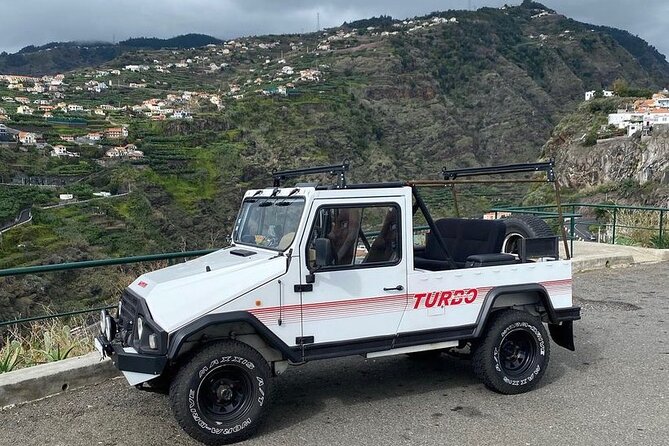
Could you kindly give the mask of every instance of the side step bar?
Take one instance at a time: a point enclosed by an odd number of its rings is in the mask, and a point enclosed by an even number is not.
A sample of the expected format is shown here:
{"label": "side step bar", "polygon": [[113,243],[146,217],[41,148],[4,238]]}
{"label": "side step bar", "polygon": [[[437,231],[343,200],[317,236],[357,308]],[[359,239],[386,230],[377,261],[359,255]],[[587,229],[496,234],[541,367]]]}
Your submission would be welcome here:
{"label": "side step bar", "polygon": [[449,348],[453,347],[457,347],[459,345],[459,341],[449,341],[445,342],[441,342],[407,347],[397,348],[376,352],[367,353],[365,356],[367,358],[373,358],[404,354],[425,351]]}

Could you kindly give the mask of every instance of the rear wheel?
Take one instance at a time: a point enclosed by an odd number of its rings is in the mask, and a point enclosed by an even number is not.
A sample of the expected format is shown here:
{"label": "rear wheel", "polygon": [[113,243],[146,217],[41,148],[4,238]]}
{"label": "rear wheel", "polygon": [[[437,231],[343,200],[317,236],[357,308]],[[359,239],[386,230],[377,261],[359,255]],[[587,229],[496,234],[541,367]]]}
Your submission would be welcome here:
{"label": "rear wheel", "polygon": [[550,346],[547,333],[540,319],[528,313],[515,310],[503,310],[496,314],[489,324],[485,335],[476,346],[472,358],[472,363],[475,373],[484,383],[487,387],[504,394],[516,394],[528,391],[535,387],[545,372],[549,362]]}
{"label": "rear wheel", "polygon": [[260,354],[248,345],[235,341],[225,341],[209,345],[192,356],[177,373],[170,388],[170,400],[175,417],[183,429],[193,438],[206,444],[215,445],[228,444],[249,438],[257,429],[265,416],[269,401],[271,372],[268,364]]}

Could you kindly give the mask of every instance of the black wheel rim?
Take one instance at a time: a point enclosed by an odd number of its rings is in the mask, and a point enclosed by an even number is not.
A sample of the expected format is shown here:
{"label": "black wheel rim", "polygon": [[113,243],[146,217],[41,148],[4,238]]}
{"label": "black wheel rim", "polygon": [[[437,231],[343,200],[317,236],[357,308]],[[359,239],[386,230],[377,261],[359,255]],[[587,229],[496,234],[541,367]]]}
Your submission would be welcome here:
{"label": "black wheel rim", "polygon": [[224,365],[211,370],[206,374],[198,387],[197,398],[198,405],[202,414],[216,424],[220,424],[237,418],[245,414],[251,405],[253,390],[251,378],[245,370],[235,365]]}
{"label": "black wheel rim", "polygon": [[534,335],[530,332],[524,329],[517,329],[508,333],[502,340],[499,354],[500,364],[505,374],[511,377],[519,377],[524,376],[534,363],[537,355],[537,347]]}

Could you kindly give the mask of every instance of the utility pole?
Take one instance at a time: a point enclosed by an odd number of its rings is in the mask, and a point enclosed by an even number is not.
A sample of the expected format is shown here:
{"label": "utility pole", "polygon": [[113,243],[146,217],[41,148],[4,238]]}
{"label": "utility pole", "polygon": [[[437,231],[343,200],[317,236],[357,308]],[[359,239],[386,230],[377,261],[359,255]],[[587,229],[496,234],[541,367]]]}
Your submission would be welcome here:
{"label": "utility pole", "polygon": [[321,13],[317,12],[317,32],[321,31],[320,30],[320,14]]}

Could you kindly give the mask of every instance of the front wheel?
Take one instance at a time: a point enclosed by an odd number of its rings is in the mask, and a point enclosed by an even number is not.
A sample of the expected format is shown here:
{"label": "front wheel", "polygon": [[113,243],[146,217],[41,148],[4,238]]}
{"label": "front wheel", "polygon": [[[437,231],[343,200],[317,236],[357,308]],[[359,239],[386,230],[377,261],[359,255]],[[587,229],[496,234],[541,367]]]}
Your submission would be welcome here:
{"label": "front wheel", "polygon": [[549,362],[550,346],[548,335],[540,319],[528,313],[515,310],[501,310],[487,326],[487,332],[476,346],[472,358],[472,363],[475,373],[484,383],[487,387],[504,394],[516,394],[528,391],[535,387],[545,372]]}
{"label": "front wheel", "polygon": [[271,372],[268,363],[256,350],[245,344],[235,341],[224,341],[209,345],[192,356],[177,373],[170,387],[170,398],[173,414],[183,429],[193,438],[208,445],[219,445],[232,443],[249,438],[258,428],[266,414],[269,401]]}

